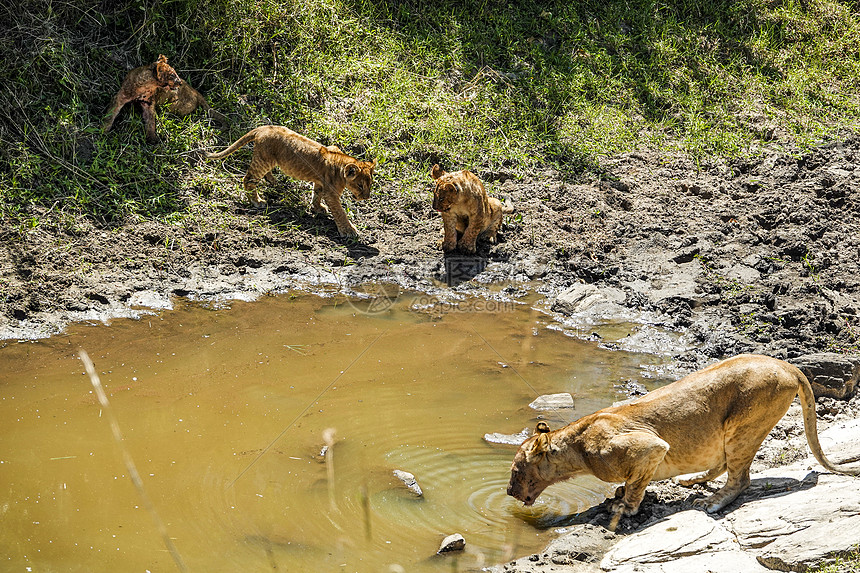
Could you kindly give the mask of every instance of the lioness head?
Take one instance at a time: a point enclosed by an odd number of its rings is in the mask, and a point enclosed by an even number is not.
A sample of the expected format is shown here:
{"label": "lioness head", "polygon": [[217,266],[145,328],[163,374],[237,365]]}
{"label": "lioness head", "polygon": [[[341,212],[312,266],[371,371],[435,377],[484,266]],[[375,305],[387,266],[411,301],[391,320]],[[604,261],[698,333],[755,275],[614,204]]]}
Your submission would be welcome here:
{"label": "lioness head", "polygon": [[373,181],[373,172],[377,162],[375,160],[371,162],[357,161],[347,164],[344,168],[344,175],[346,179],[346,185],[357,200],[364,200],[369,198]]}
{"label": "lioness head", "polygon": [[521,501],[527,506],[533,505],[537,497],[543,492],[545,488],[559,480],[556,476],[555,465],[550,458],[554,449],[551,443],[549,426],[544,422],[539,422],[536,428],[536,433],[522,444],[514,458],[511,468],[511,477],[507,490],[507,494]]}
{"label": "lioness head", "polygon": [[443,170],[437,164],[432,167],[431,175],[435,181],[434,196],[432,205],[432,209],[442,212],[448,211],[454,205],[458,203],[460,194],[460,189],[455,178]]}
{"label": "lioness head", "polygon": [[176,72],[167,62],[167,57],[162,54],[153,65],[153,74],[159,84],[163,87],[167,87],[173,89],[183,84],[183,82]]}

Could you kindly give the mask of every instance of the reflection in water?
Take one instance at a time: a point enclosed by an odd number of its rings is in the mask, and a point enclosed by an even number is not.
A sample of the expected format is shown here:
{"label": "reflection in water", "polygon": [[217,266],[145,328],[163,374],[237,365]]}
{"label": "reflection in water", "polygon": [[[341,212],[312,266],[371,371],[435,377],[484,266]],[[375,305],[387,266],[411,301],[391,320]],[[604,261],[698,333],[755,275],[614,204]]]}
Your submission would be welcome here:
{"label": "reflection in water", "polygon": [[[189,570],[384,571],[395,563],[411,571],[447,571],[489,564],[540,549],[567,517],[601,500],[610,489],[596,480],[577,480],[550,487],[530,509],[504,494],[514,447],[484,442],[484,433],[515,433],[535,423],[538,414],[525,407],[537,394],[567,392],[575,396],[576,408],[548,413],[557,427],[620,398],[612,384],[641,376],[665,357],[610,351],[550,329],[547,317],[524,304],[488,306],[465,302],[431,313],[405,295],[367,315],[352,305],[304,295],[269,297],[254,303],[234,303],[230,309],[210,309],[190,304],[136,321],[120,320],[109,327],[77,325],[64,335],[33,343],[9,344],[0,350],[0,435],[5,446],[0,452],[0,542],[10,570],[171,570],[176,569],[123,464],[122,456],[75,352],[84,347],[92,357],[148,494]],[[460,532],[468,541],[465,555],[432,558],[443,536]],[[416,498],[392,473],[396,468],[413,474],[425,494]]]}

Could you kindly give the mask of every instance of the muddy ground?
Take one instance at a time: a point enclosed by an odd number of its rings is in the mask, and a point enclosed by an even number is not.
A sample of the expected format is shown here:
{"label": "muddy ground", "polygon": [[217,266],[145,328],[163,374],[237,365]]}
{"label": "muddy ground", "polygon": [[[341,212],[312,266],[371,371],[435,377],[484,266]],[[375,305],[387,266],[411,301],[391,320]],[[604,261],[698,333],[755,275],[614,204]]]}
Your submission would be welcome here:
{"label": "muddy ground", "polygon": [[[631,309],[651,311],[661,326],[686,330],[699,348],[681,357],[693,367],[714,358],[751,350],[786,359],[816,350],[857,350],[860,297],[860,197],[860,136],[852,135],[805,153],[767,153],[755,160],[705,164],[652,152],[629,153],[602,162],[603,173],[567,174],[548,169],[520,179],[503,172],[478,172],[492,194],[509,196],[518,211],[507,219],[497,246],[479,242],[479,254],[489,263],[486,271],[457,288],[479,292],[487,281],[509,283],[510,292],[521,292],[523,284],[551,296],[578,282],[620,288]],[[179,225],[131,220],[104,226],[64,213],[61,206],[33,209],[34,229],[5,221],[0,230],[0,334],[6,339],[37,337],[56,332],[71,320],[97,320],[126,313],[128,305],[165,305],[170,295],[206,299],[282,291],[320,281],[339,284],[342,289],[383,282],[420,290],[445,289],[446,269],[440,248],[441,218],[430,207],[431,179],[424,186],[405,190],[396,184],[378,185],[369,201],[348,203],[360,235],[359,241],[341,240],[330,217],[309,215],[309,188],[278,174],[278,185],[268,188],[270,209],[253,212],[240,196],[199,188],[179,192],[178,202],[195,215]]]}

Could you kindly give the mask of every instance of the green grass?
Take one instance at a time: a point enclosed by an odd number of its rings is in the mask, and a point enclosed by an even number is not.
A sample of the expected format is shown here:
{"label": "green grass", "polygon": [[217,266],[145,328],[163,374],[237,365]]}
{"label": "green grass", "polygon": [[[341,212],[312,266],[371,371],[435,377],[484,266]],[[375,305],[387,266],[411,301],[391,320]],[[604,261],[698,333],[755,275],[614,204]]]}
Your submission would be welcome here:
{"label": "green grass", "polygon": [[[539,3],[535,2],[317,0],[289,1],[179,0],[108,3],[92,0],[59,3],[27,0],[0,10],[8,32],[0,35],[0,47],[11,63],[0,74],[0,216],[26,220],[37,206],[82,214],[106,226],[134,217],[169,218],[192,211],[187,196],[203,186],[211,199],[238,197],[238,176],[248,161],[244,154],[221,163],[200,161],[199,149],[217,147],[262,123],[282,124],[361,157],[379,159],[378,178],[404,192],[427,183],[430,165],[519,172],[550,164],[570,173],[596,168],[601,157],[635,149],[655,148],[703,157],[757,154],[764,146],[806,146],[860,125],[860,15],[855,4],[822,0],[656,1]],[[160,146],[145,146],[139,115],[126,113],[109,135],[99,133],[102,116],[128,68],[152,61],[163,52],[179,72],[235,123],[230,132],[217,132],[200,113],[180,120],[162,114]]]}
{"label": "green grass", "polygon": [[860,550],[856,549],[844,556],[835,558],[830,564],[820,566],[809,570],[809,573],[860,573]]}

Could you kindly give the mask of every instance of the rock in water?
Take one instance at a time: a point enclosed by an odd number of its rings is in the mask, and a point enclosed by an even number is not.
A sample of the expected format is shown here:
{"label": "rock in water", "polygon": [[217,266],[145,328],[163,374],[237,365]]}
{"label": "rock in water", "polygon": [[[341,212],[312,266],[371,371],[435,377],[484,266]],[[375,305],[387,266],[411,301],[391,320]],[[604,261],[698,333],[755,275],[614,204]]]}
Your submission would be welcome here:
{"label": "rock in water", "polygon": [[531,434],[530,428],[525,428],[517,434],[505,434],[497,432],[493,433],[488,433],[483,436],[483,438],[486,442],[499,444],[512,445],[519,445],[529,438]]}
{"label": "rock in water", "polygon": [[542,395],[528,405],[535,410],[551,410],[563,408],[574,408],[574,400],[570,393],[558,393],[556,394]]}
{"label": "rock in water", "polygon": [[437,554],[441,554],[456,551],[462,551],[465,547],[466,542],[464,538],[461,534],[457,533],[448,536],[444,538],[438,551]]}
{"label": "rock in water", "polygon": [[409,490],[413,492],[416,496],[421,497],[423,496],[423,492],[415,479],[414,475],[408,472],[403,471],[399,470],[394,470],[393,472],[395,476],[403,482]]}

